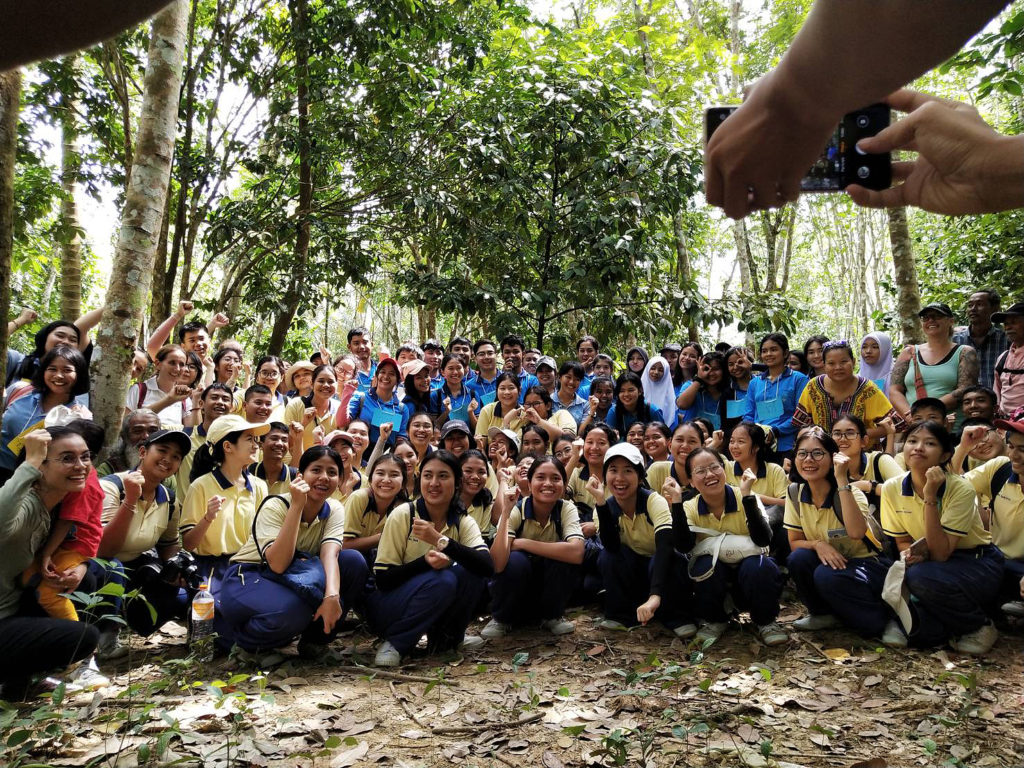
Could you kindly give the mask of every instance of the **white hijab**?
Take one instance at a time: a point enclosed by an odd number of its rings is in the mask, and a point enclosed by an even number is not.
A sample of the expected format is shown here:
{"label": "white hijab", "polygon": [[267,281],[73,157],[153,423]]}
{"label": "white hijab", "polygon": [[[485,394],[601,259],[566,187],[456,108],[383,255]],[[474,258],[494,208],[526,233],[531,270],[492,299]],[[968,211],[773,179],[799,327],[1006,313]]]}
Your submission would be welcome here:
{"label": "white hijab", "polygon": [[[664,422],[671,427],[675,422],[677,410],[675,392],[668,362],[663,356],[658,355],[651,358],[647,363],[641,376],[644,397],[646,402],[659,408],[663,414]],[[664,372],[660,380],[656,382],[651,379],[650,372],[652,366],[659,363],[662,367]]]}
{"label": "white hijab", "polygon": [[861,356],[859,375],[863,378],[876,381],[882,380],[884,385],[880,387],[885,395],[888,396],[893,363],[892,352],[892,343],[888,334],[884,332],[871,332],[866,335],[860,346],[868,339],[874,340],[878,345],[880,353],[879,361],[873,365],[867,364]]}

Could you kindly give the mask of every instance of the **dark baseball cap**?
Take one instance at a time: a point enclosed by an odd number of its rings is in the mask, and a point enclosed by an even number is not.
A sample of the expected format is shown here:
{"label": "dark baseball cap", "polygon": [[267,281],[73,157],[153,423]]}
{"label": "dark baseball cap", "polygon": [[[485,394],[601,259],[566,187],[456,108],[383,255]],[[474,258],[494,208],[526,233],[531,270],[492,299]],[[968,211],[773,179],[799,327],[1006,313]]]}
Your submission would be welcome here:
{"label": "dark baseball cap", "polygon": [[464,420],[454,419],[446,422],[442,427],[440,433],[440,440],[442,441],[448,436],[454,432],[461,432],[472,438],[472,433],[468,425]]}
{"label": "dark baseball cap", "polygon": [[187,456],[190,452],[192,447],[191,439],[184,432],[176,430],[167,430],[161,429],[153,433],[142,442],[142,446],[147,447],[159,443],[177,445],[180,449],[183,457]]}
{"label": "dark baseball cap", "polygon": [[993,313],[991,316],[991,322],[996,323],[1003,323],[1010,316],[1024,316],[1024,302],[1017,302],[1006,309],[1000,312]]}
{"label": "dark baseball cap", "polygon": [[954,317],[954,314],[947,304],[939,302],[933,302],[922,307],[918,314],[920,318],[927,312],[932,311],[950,318]]}

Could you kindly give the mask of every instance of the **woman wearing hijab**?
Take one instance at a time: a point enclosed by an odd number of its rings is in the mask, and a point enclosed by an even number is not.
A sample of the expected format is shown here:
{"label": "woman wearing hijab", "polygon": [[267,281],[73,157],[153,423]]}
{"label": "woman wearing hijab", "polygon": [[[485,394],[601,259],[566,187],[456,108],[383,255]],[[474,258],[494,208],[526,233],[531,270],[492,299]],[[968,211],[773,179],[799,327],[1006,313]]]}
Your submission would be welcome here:
{"label": "woman wearing hijab", "polygon": [[641,376],[642,390],[647,403],[658,407],[664,416],[663,422],[671,428],[675,425],[677,409],[675,391],[670,372],[670,367],[665,357],[658,355],[649,360]]}
{"label": "woman wearing hijab", "polygon": [[626,358],[627,368],[631,371],[639,376],[644,370],[649,360],[649,356],[646,350],[641,347],[636,346],[631,348],[627,351]]}
{"label": "woman wearing hijab", "polygon": [[888,397],[893,362],[892,353],[892,341],[887,333],[875,331],[865,335],[861,345],[860,376],[873,381],[880,390]]}

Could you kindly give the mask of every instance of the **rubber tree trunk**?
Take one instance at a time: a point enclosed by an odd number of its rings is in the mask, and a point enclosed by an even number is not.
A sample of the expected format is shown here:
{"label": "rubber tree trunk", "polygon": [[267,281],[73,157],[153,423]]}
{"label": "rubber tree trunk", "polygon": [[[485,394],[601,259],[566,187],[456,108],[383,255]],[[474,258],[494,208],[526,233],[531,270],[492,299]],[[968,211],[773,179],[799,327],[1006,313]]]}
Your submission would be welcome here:
{"label": "rubber tree trunk", "polygon": [[[6,356],[8,344],[7,324],[11,314],[11,279],[13,244],[14,178],[17,138],[17,127],[20,104],[21,74],[18,69],[0,73],[0,360],[4,361],[6,372]],[[0,402],[0,411],[4,408]]]}
{"label": "rubber tree trunk", "polygon": [[[60,110],[60,123],[62,135],[61,176],[62,193],[60,230],[61,258],[61,318],[73,320],[81,315],[82,291],[82,249],[81,226],[76,198],[76,193],[81,170],[81,163],[77,145],[78,141],[77,100],[75,91],[69,91],[62,95]],[[76,63],[74,55],[64,59],[69,74],[68,83],[77,83],[74,75]]]}
{"label": "rubber tree trunk", "polygon": [[921,299],[915,261],[905,207],[888,209],[887,213],[895,279],[897,290],[897,310],[903,344],[918,343],[924,338],[918,313],[921,307]]}
{"label": "rubber tree trunk", "polygon": [[97,349],[92,366],[92,399],[95,421],[105,428],[108,436],[116,435],[120,426],[128,385],[133,352],[147,306],[168,186],[175,141],[188,7],[187,0],[176,0],[153,20],[135,153],[104,310],[97,338]]}

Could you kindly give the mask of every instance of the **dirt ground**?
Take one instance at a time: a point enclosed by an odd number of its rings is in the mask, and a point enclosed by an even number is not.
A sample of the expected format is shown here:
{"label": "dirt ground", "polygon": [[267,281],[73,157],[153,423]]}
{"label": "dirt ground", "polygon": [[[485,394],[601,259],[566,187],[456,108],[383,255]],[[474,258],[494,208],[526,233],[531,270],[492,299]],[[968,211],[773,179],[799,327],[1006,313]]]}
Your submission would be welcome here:
{"label": "dirt ground", "polygon": [[[576,613],[577,633],[556,639],[539,630],[524,630],[462,657],[415,659],[394,672],[352,668],[373,661],[373,637],[355,630],[332,645],[341,660],[312,663],[297,658],[293,647],[264,675],[225,659],[203,668],[184,656],[184,630],[173,624],[145,643],[136,639],[131,656],[108,670],[114,684],[100,692],[71,695],[58,707],[43,707],[61,726],[50,737],[26,723],[40,703],[20,708],[18,721],[4,728],[4,765],[132,766],[147,763],[219,766],[544,766],[626,765],[631,766],[1024,766],[1024,631],[1003,632],[994,652],[982,661],[950,651],[892,651],[838,630],[806,636],[793,632],[790,644],[770,649],[759,643],[748,625],[734,625],[722,640],[703,652],[654,627],[619,633],[597,630],[595,612]],[[801,614],[788,606],[780,619],[786,623]]]}

